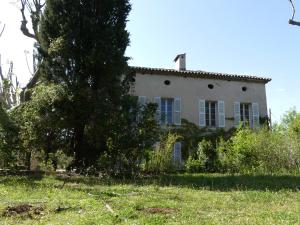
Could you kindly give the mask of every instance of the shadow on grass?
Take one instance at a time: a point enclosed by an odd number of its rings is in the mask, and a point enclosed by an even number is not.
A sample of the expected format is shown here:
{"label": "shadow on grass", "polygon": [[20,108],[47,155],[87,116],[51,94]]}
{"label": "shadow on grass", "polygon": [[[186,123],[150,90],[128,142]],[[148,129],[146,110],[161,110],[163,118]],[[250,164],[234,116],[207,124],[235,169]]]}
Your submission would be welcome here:
{"label": "shadow on grass", "polygon": [[234,190],[239,191],[245,191],[249,190],[258,191],[267,191],[265,190],[274,191],[286,190],[296,191],[300,190],[300,176],[295,176],[265,175],[231,175],[209,174],[188,175],[184,175],[176,175],[162,176],[159,180],[159,185],[166,186],[178,186],[197,189],[205,189],[215,191],[230,191]]}
{"label": "shadow on grass", "polygon": [[37,183],[43,179],[45,174],[43,172],[39,172],[21,171],[15,171],[13,172],[11,171],[7,173],[2,171],[0,174],[0,183],[5,185],[12,186],[22,185],[34,188],[40,186],[40,185],[41,184]]}
{"label": "shadow on grass", "polygon": [[300,176],[282,175],[234,175],[212,174],[178,174],[176,175],[166,175],[146,177],[135,179],[102,179],[91,177],[72,177],[63,180],[67,183],[73,183],[84,184],[89,186],[94,185],[111,185],[124,184],[141,186],[148,185],[155,185],[163,187],[169,186],[182,187],[196,189],[203,189],[215,191],[252,191],[267,191],[265,190],[274,191],[286,190],[295,191],[300,191]]}
{"label": "shadow on grass", "polygon": [[[71,176],[56,176],[52,183],[53,187],[57,186],[57,182],[63,182],[70,188],[71,184],[85,185],[88,187],[79,186],[78,188],[86,189],[95,185],[104,185],[108,186],[119,185],[133,185],[138,186],[153,185],[163,187],[169,186],[189,188],[198,190],[225,191],[278,191],[283,190],[296,191],[300,191],[300,176],[284,175],[237,175],[215,174],[174,174],[170,175],[150,176],[134,179],[99,178],[95,177]],[[2,184],[14,186],[15,185],[25,185],[31,187],[38,187],[42,185],[49,185],[46,181],[44,184],[38,182],[47,177],[40,173],[41,174],[34,174],[19,176],[8,176],[0,177],[0,183]],[[65,185],[59,185],[62,187]]]}

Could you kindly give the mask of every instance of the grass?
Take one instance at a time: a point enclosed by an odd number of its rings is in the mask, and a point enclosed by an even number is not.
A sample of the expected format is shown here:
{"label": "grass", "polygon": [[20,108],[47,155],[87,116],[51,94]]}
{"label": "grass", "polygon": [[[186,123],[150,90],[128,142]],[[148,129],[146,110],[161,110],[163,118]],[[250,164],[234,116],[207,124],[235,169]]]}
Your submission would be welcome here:
{"label": "grass", "polygon": [[[296,176],[237,176],[214,174],[199,174],[195,175],[183,174],[140,179],[135,181],[125,180],[102,180],[95,178],[75,177],[65,180],[52,176],[0,176],[0,224],[107,224],[256,224],[285,224],[300,224],[300,177]],[[18,215],[6,216],[2,214],[8,206],[16,206],[21,204],[29,204],[35,207],[40,207],[44,209],[41,214],[28,213]]]}

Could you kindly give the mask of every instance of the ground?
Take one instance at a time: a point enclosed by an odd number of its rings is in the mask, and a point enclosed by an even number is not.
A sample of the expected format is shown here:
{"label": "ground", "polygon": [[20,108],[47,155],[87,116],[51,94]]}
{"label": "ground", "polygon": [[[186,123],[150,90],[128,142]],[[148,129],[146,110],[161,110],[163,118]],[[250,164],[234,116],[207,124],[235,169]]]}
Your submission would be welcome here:
{"label": "ground", "polygon": [[69,178],[62,176],[0,176],[0,224],[103,224],[233,224],[277,224],[300,224],[300,176],[247,176],[211,174],[200,174],[194,175],[184,174],[182,175],[172,175],[139,179],[134,181],[76,177]]}

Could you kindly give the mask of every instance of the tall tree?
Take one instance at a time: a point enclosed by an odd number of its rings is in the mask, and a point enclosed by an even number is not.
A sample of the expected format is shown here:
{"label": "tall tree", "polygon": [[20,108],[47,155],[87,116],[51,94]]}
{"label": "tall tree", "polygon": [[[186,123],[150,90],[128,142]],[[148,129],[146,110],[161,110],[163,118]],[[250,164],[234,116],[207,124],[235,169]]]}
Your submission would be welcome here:
{"label": "tall tree", "polygon": [[109,134],[113,132],[112,127],[119,115],[122,97],[128,94],[129,78],[124,74],[127,74],[127,59],[124,55],[126,49],[129,44],[129,34],[126,30],[127,17],[131,8],[128,0],[46,0],[45,8],[42,16],[39,31],[39,51],[42,58],[41,73],[46,81],[56,83],[64,84],[70,95],[65,104],[65,113],[62,117],[64,121],[68,121],[72,142],[70,151],[75,153],[75,159],[74,164],[77,168],[90,166],[101,154],[107,150],[107,141]]}

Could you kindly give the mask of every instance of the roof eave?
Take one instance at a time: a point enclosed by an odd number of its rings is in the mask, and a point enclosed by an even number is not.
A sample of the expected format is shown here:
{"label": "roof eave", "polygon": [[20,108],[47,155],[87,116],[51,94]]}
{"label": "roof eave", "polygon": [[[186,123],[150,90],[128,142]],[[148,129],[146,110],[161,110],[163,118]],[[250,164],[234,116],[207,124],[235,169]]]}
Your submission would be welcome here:
{"label": "roof eave", "polygon": [[218,79],[234,81],[238,81],[255,82],[264,83],[266,84],[272,80],[271,78],[260,77],[254,76],[245,75],[229,74],[215,73],[211,72],[199,71],[188,71],[190,70],[183,71],[167,69],[156,68],[142,67],[129,67],[132,69],[137,73],[148,74],[166,75],[188,77],[207,79]]}

